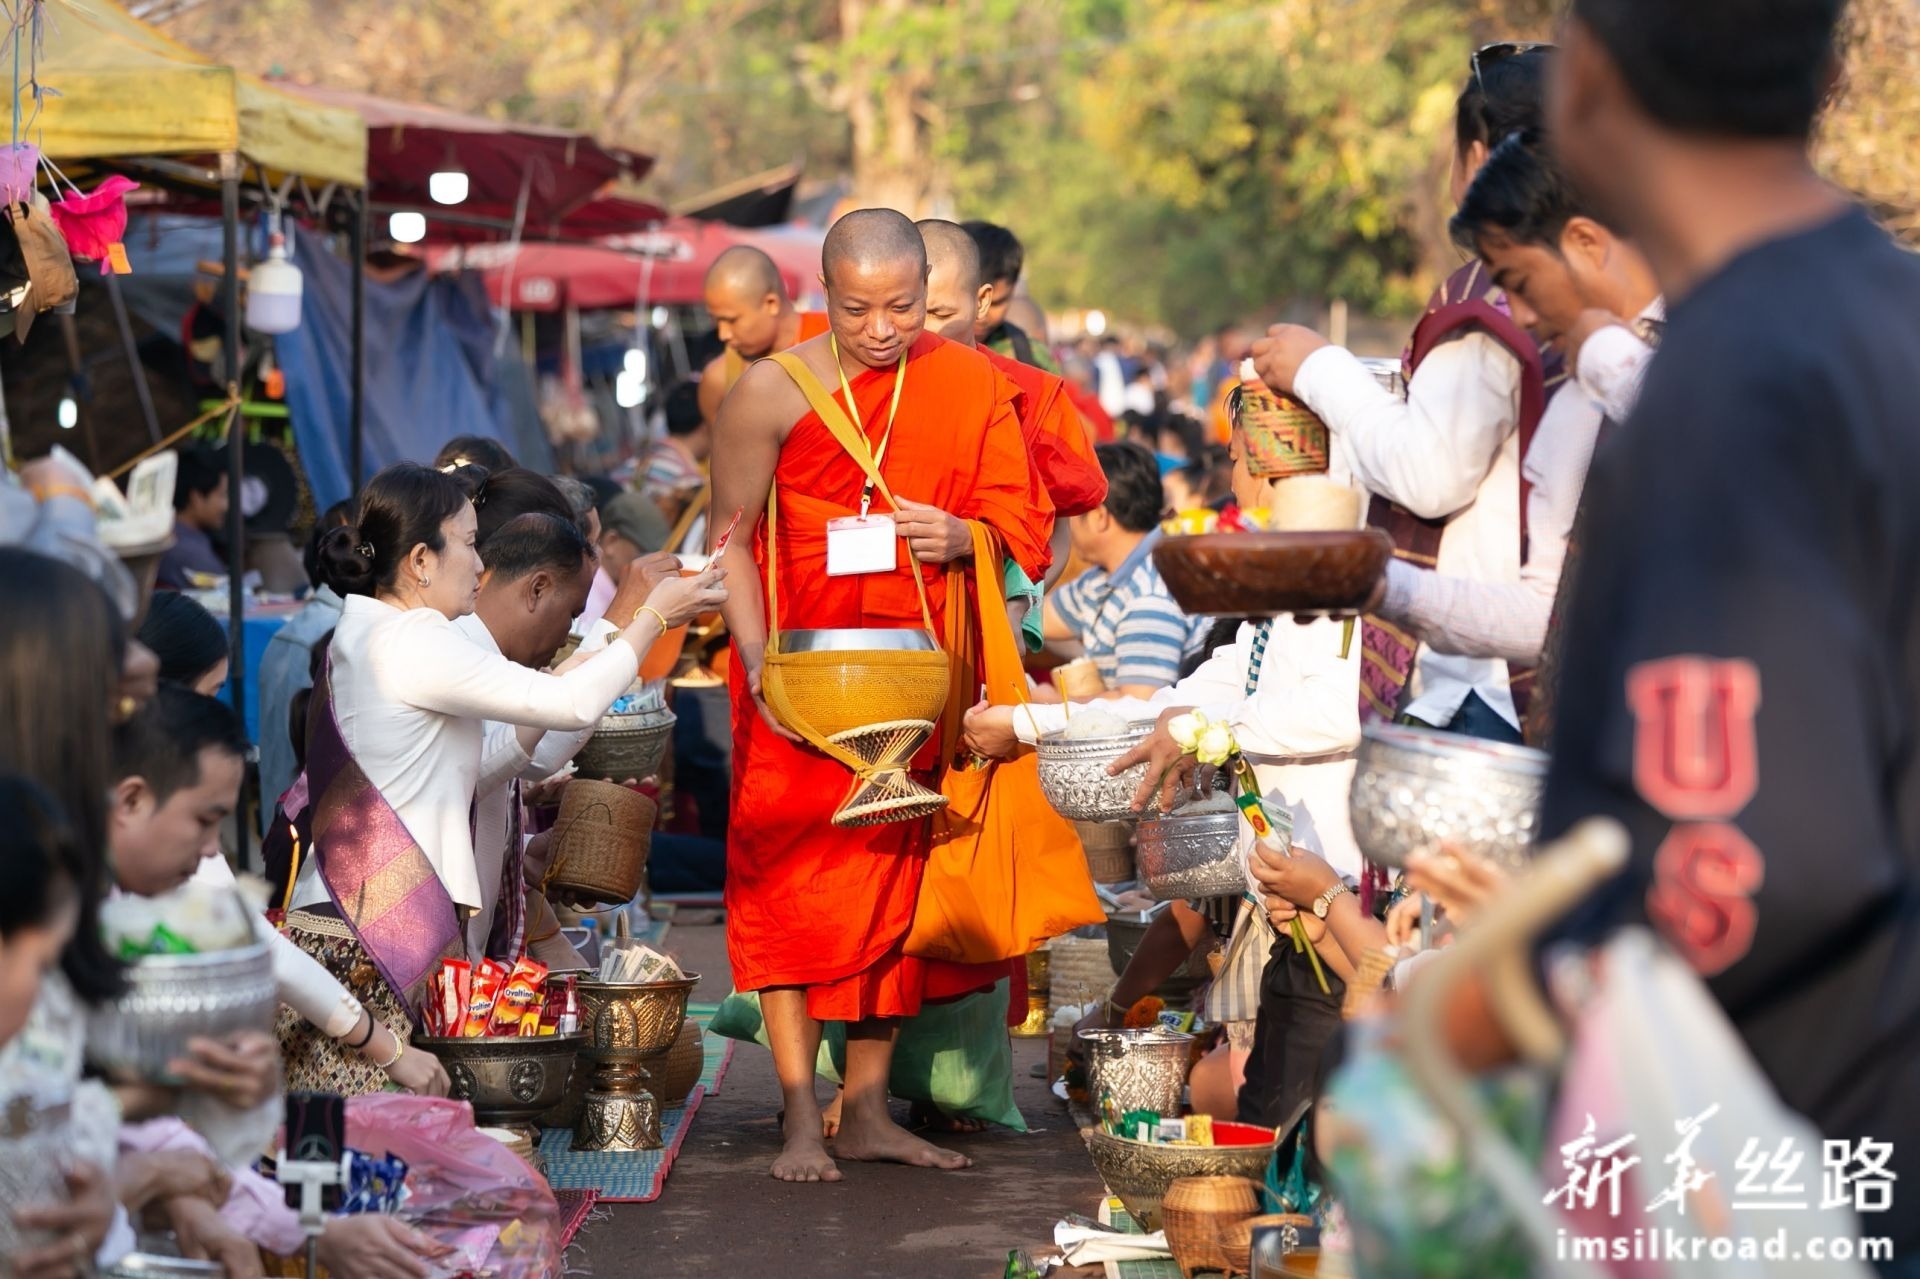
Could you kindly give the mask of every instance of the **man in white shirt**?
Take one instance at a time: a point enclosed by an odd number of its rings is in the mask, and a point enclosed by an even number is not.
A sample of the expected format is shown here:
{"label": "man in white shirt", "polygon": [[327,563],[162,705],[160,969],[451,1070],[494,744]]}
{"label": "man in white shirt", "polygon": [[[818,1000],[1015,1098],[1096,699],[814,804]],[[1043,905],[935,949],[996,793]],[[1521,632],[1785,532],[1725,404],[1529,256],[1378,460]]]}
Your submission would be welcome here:
{"label": "man in white shirt", "polygon": [[[1485,268],[1475,262],[1453,275],[1437,293],[1411,339],[1407,401],[1386,392],[1356,357],[1301,326],[1277,326],[1252,349],[1257,373],[1270,388],[1303,402],[1328,425],[1335,462],[1376,498],[1368,521],[1393,535],[1398,556],[1445,573],[1501,583],[1518,581],[1525,532],[1520,463],[1559,374],[1512,318]],[[1383,619],[1369,618],[1361,639],[1368,656],[1362,672],[1363,718],[1405,717],[1430,725],[1518,741],[1520,719],[1507,662],[1437,652]],[[1502,45],[1478,55],[1458,107],[1454,196],[1458,201],[1491,147],[1539,122],[1540,92],[1551,49]]]}
{"label": "man in white shirt", "polygon": [[[480,548],[486,570],[474,612],[453,624],[473,641],[525,666],[544,669],[567,638],[574,618],[583,609],[597,565],[593,552],[576,525],[547,512],[530,512],[506,521]],[[496,946],[489,945],[507,896],[522,884],[518,782],[542,780],[560,770],[593,731],[549,732],[529,754],[512,725],[487,721],[480,779],[475,794],[475,861],[485,900],[467,922],[468,953],[478,955],[494,949],[516,952],[530,933],[517,919]],[[605,634],[596,634],[596,648],[605,644]]]}
{"label": "man in white shirt", "polygon": [[[1389,564],[1376,613],[1416,635],[1435,652],[1535,664],[1539,659],[1589,465],[1604,416],[1624,417],[1652,347],[1626,328],[1610,327],[1580,353],[1585,375],[1553,398],[1523,459],[1528,539],[1518,581],[1493,581],[1423,569],[1397,559]],[[1508,298],[1515,319],[1545,344],[1573,355],[1568,343],[1588,313],[1657,322],[1662,312],[1657,283],[1642,253],[1589,213],[1537,139],[1517,136],[1497,147],[1466,194],[1451,225],[1457,240],[1477,254]]]}

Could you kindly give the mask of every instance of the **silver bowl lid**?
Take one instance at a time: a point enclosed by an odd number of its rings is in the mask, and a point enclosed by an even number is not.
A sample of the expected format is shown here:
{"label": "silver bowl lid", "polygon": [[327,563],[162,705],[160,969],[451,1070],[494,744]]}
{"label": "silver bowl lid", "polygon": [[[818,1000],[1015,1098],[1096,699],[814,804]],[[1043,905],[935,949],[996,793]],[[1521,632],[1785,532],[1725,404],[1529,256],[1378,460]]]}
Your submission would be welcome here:
{"label": "silver bowl lid", "polygon": [[1495,742],[1441,730],[1376,722],[1366,726],[1363,732],[1365,741],[1434,757],[1479,762],[1491,768],[1544,776],[1551,758],[1546,752],[1523,746]]}
{"label": "silver bowl lid", "polygon": [[792,653],[830,651],[935,651],[936,647],[930,635],[924,630],[905,628],[886,629],[874,628],[860,629],[844,628],[783,631],[779,634],[781,651]]}

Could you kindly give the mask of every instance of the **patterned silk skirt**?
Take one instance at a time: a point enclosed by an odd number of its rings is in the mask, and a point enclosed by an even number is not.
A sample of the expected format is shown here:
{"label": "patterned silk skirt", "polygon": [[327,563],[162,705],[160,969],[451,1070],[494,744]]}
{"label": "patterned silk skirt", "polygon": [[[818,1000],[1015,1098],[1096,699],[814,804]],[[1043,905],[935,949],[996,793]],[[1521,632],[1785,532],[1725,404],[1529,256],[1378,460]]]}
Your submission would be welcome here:
{"label": "patterned silk skirt", "polygon": [[[295,909],[287,918],[286,936],[325,967],[379,1021],[402,1042],[410,1035],[410,1016],[344,921]],[[335,1040],[282,1004],[277,1029],[289,1091],[318,1091],[353,1096],[385,1091],[391,1086],[387,1075],[358,1052]]]}

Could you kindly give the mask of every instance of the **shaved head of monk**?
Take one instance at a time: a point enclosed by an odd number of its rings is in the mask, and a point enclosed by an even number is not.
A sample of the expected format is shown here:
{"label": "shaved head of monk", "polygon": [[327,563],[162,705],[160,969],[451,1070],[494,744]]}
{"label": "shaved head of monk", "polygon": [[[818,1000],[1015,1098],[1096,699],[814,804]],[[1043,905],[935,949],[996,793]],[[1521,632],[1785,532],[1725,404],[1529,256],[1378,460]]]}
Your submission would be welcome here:
{"label": "shaved head of monk", "polygon": [[753,361],[775,352],[784,320],[794,312],[780,273],[768,255],[755,247],[740,245],[725,250],[710,267],[704,282],[704,302],[716,325],[720,340],[745,361]]}
{"label": "shaved head of monk", "polygon": [[980,254],[972,238],[961,225],[947,220],[929,219],[916,223],[925,244],[929,263],[927,291],[927,323],[939,336],[970,347],[976,345],[975,326],[992,294],[981,278]]}
{"label": "shaved head of monk", "polygon": [[918,337],[926,324],[927,252],[919,231],[907,217],[890,209],[864,209],[846,214],[831,227],[824,243],[822,282],[827,294],[829,323],[844,359],[849,358],[866,367],[880,370],[894,365]]}

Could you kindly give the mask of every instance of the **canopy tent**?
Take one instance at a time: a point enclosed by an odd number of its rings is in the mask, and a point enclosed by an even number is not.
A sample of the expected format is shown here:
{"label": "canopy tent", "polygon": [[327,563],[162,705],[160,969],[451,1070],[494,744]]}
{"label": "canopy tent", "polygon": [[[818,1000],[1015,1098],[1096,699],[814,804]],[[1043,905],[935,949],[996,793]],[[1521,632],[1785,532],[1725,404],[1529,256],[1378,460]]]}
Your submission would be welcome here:
{"label": "canopy tent", "polygon": [[[293,178],[327,187],[364,185],[368,139],[363,122],[350,111],[302,100],[193,51],[137,20],[112,0],[36,0],[31,6],[11,5],[17,136],[60,165],[123,168],[144,176],[157,171],[170,184],[219,189],[223,229],[224,348],[230,360],[240,349],[239,220],[243,177],[278,184]],[[245,531],[241,501],[231,502],[228,531],[232,705],[244,709]],[[358,201],[350,225],[353,258],[352,405],[356,489],[362,416],[364,201]],[[229,489],[241,490],[245,434],[236,411],[229,411]],[[247,864],[247,822],[238,824],[241,864]],[[163,156],[202,162],[197,167],[176,165]],[[238,403],[237,373],[232,373],[231,397]]]}
{"label": "canopy tent", "polygon": [[[543,236],[617,180],[637,181],[652,168],[652,157],[624,148],[605,146],[586,133],[530,124],[503,122],[437,107],[331,88],[287,85],[286,90],[314,103],[352,112],[364,121],[369,197],[377,210],[410,209],[425,213],[434,239],[457,238],[458,227],[521,228],[523,235]],[[427,183],[432,173],[453,168],[469,177],[468,198],[456,207],[433,202]]]}
{"label": "canopy tent", "polygon": [[152,156],[241,156],[267,174],[300,176],[314,182],[361,186],[366,181],[366,129],[355,113],[297,98],[268,83],[219,64],[138,21],[111,0],[40,0],[35,80],[51,91],[36,108],[30,85],[21,85],[22,140],[34,142],[55,161]]}
{"label": "canopy tent", "polygon": [[802,162],[796,162],[752,176],[691,198],[678,206],[675,212],[688,217],[722,222],[741,227],[772,227],[791,220],[795,194],[804,169]]}
{"label": "canopy tent", "polygon": [[708,222],[674,219],[646,233],[613,237],[599,244],[499,243],[437,248],[429,253],[428,262],[434,271],[479,270],[493,304],[524,313],[629,308],[644,305],[697,305],[702,301],[705,274],[725,249],[747,243],[763,248],[772,257],[791,296],[798,298],[810,289],[819,268],[819,246],[804,239],[761,235]]}

